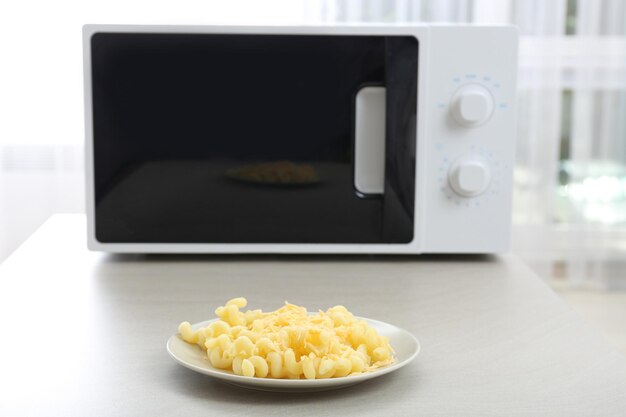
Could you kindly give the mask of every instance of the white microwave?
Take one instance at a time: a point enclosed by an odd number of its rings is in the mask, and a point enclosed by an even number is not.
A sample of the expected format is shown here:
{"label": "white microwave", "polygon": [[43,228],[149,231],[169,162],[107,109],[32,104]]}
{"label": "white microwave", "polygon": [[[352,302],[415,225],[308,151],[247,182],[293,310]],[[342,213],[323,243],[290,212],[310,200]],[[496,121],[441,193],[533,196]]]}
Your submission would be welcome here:
{"label": "white microwave", "polygon": [[279,27],[86,25],[83,30],[84,58],[88,248],[107,252],[210,253],[370,253],[409,254],[432,253],[495,253],[509,249],[514,154],[517,53],[517,29],[508,26],[438,25],[418,24]]}

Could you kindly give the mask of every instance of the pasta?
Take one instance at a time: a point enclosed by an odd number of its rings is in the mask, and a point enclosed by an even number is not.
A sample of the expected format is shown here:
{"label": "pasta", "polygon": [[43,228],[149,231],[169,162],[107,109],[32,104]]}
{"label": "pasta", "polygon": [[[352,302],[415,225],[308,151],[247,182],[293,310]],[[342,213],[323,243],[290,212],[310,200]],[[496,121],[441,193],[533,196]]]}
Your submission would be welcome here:
{"label": "pasta", "polygon": [[233,178],[246,181],[267,184],[302,184],[313,183],[319,181],[319,177],[314,167],[307,164],[299,164],[289,161],[278,161],[276,162],[269,162],[250,165],[245,166],[229,171],[228,175]]}
{"label": "pasta", "polygon": [[179,334],[185,342],[197,345],[206,352],[207,359],[214,368],[230,370],[235,374],[248,377],[302,379],[338,378],[370,371],[394,363],[393,350],[387,337],[380,335],[363,320],[359,320],[343,306],[337,306],[309,315],[304,307],[287,303],[276,311],[268,312],[253,310],[241,311],[247,304],[247,300],[241,296],[230,300],[224,305],[214,311],[220,319],[203,328],[193,330],[189,322],[179,324]]}

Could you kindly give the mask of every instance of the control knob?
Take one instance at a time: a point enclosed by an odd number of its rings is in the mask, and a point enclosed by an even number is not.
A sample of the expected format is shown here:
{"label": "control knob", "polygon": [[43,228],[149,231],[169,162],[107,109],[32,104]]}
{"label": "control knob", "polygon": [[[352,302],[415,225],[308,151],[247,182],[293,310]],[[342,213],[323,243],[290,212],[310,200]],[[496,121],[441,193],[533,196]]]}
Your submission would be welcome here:
{"label": "control knob", "polygon": [[448,175],[448,180],[451,187],[457,194],[466,197],[474,197],[483,193],[489,186],[491,179],[491,175],[489,167],[483,160],[473,157],[468,156],[460,159],[453,164],[450,169]]}
{"label": "control knob", "polygon": [[453,118],[461,125],[469,127],[478,126],[486,122],[492,115],[495,106],[493,97],[489,91],[481,85],[475,84],[470,84],[462,87],[453,95],[451,103],[451,110]]}

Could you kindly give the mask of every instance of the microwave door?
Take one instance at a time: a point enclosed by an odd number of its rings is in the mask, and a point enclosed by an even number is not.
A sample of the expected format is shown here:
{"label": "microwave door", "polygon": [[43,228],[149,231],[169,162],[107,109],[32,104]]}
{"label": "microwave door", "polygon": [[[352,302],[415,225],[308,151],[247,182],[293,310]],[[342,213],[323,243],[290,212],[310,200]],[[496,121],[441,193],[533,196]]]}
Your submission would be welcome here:
{"label": "microwave door", "polygon": [[[101,242],[180,243],[409,243],[413,233],[417,43],[413,37],[353,36],[118,33],[96,33],[91,40],[92,59],[96,238]],[[366,85],[384,88],[384,162],[378,161],[379,188],[366,194],[355,188],[355,96]]]}

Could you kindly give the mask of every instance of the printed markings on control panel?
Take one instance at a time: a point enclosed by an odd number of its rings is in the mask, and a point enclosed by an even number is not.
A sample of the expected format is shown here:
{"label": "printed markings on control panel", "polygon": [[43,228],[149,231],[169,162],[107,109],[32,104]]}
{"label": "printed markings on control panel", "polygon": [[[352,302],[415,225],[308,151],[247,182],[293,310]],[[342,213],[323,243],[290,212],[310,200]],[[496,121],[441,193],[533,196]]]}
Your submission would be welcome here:
{"label": "printed markings on control panel", "polygon": [[452,165],[456,158],[451,158],[445,155],[441,157],[437,174],[439,192],[443,193],[444,199],[454,206],[463,207],[470,209],[483,207],[492,199],[497,198],[500,194],[500,189],[503,164],[495,158],[494,153],[490,150],[486,149],[482,146],[470,145],[467,154],[479,156],[489,167],[491,172],[491,180],[488,187],[482,194],[472,197],[465,197],[461,196],[454,191],[450,185],[448,179],[448,174]]}
{"label": "printed markings on control panel", "polygon": [[495,102],[495,108],[501,111],[509,110],[509,104],[501,99],[501,84],[495,80],[490,74],[483,75],[472,73],[468,73],[462,76],[455,76],[451,78],[453,88],[449,91],[447,100],[439,101],[436,105],[437,109],[444,111],[450,107],[450,102],[458,90],[464,86],[470,84],[478,84],[486,88],[491,94]]}

